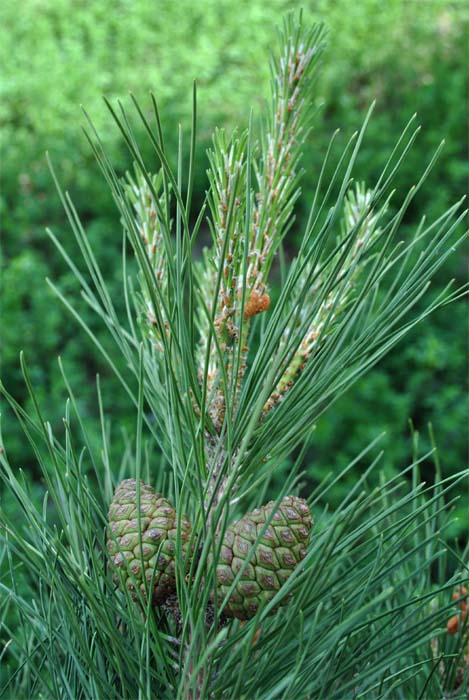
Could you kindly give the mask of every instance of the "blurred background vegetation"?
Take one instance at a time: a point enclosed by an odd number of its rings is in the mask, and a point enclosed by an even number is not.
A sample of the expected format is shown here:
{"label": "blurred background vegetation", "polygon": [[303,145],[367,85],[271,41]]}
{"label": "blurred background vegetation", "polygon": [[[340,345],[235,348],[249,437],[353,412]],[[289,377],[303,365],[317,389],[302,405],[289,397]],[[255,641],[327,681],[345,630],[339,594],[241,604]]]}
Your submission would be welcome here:
{"label": "blurred background vegetation", "polygon": [[[64,189],[70,191],[106,277],[117,308],[121,294],[121,230],[116,210],[80,128],[82,104],[95,124],[115,165],[122,170],[129,165],[121,139],[111,123],[100,96],[126,100],[129,90],[143,103],[154,90],[163,115],[168,151],[176,152],[178,122],[189,133],[192,80],[198,78],[200,140],[195,205],[201,205],[207,183],[205,153],[213,126],[247,125],[250,104],[259,108],[268,92],[267,56],[283,13],[298,4],[283,0],[180,0],[176,2],[145,0],[28,0],[20,5],[12,0],[5,0],[0,11],[0,55],[3,68],[0,107],[2,167],[1,214],[3,232],[2,347],[2,377],[9,390],[26,408],[30,408],[17,357],[24,348],[36,389],[41,396],[46,416],[60,433],[65,395],[56,357],[60,355],[95,437],[99,441],[95,377],[100,372],[108,417],[112,421],[114,458],[120,462],[125,432],[134,428],[133,409],[101,357],[47,287],[45,277],[51,277],[67,295],[77,296],[74,280],[46,235],[49,226],[73,255],[74,243],[44,157],[48,149]],[[317,105],[323,104],[304,159],[303,201],[285,255],[294,255],[295,237],[304,225],[311,196],[331,133],[340,126],[343,141],[360,126],[371,100],[378,100],[355,175],[371,186],[401,130],[415,111],[423,129],[398,178],[400,194],[413,184],[443,137],[446,141],[444,152],[406,219],[403,234],[426,214],[431,220],[464,193],[467,183],[466,101],[468,12],[464,2],[441,0],[303,0],[305,21],[322,20],[330,27],[329,47],[317,89]],[[467,465],[466,308],[462,302],[441,311],[422,326],[319,421],[305,461],[313,481],[343,466],[383,430],[387,470],[398,470],[409,462],[411,453],[409,418],[427,441],[427,424],[432,421],[445,475]],[[35,473],[34,459],[15,420],[8,413],[3,419],[3,434],[12,463]],[[463,280],[467,269],[460,251],[439,277]],[[461,517],[454,534],[465,531],[469,501],[467,492],[458,506]],[[83,306],[84,317],[99,334],[99,321]],[[348,485],[343,483],[330,494],[332,508]],[[431,480],[433,467],[430,461],[423,465],[424,476]],[[111,348],[109,339],[101,332],[102,344]]]}

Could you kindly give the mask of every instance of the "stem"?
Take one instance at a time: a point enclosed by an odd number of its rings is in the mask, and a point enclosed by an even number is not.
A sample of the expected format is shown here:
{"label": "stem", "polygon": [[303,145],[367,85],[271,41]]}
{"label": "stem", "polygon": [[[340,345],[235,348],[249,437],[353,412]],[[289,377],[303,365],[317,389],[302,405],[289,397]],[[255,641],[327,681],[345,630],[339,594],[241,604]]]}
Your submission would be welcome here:
{"label": "stem", "polygon": [[[205,504],[205,509],[207,516],[207,531],[211,527],[214,514],[218,505],[222,499],[225,493],[229,479],[227,474],[221,478],[221,472],[226,459],[226,452],[212,436],[207,436],[207,443],[208,461],[210,466]],[[217,532],[219,529],[219,523],[223,518],[219,518],[216,527]]]}
{"label": "stem", "polygon": [[183,698],[189,700],[204,700],[202,693],[204,685],[204,678],[203,669],[200,669],[197,673],[195,688],[192,679],[194,668],[194,648],[192,644],[188,643],[185,648],[185,658],[187,665],[187,671],[184,682]]}

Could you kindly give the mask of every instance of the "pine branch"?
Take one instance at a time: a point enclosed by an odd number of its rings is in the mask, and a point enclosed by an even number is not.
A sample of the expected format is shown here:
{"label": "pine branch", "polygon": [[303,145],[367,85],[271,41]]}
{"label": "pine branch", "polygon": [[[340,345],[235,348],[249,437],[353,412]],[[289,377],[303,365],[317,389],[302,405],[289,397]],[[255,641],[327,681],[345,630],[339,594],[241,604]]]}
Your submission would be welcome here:
{"label": "pine branch", "polygon": [[[433,222],[421,221],[412,238],[399,241],[399,231],[407,209],[435,163],[438,152],[392,214],[387,211],[393,180],[419,132],[411,119],[375,183],[351,187],[371,110],[360,130],[336,156],[333,136],[319,179],[299,253],[287,269],[277,303],[270,302],[269,275],[277,250],[292,224],[299,187],[301,151],[312,125],[314,77],[324,46],[322,26],[307,29],[290,14],[280,35],[280,53],[272,62],[272,99],[258,145],[251,126],[229,138],[217,130],[211,150],[207,201],[195,218],[191,210],[197,118],[195,98],[187,178],[181,130],[175,173],[168,163],[156,101],[152,97],[153,121],[132,97],[136,115],[157,158],[156,174],[147,167],[125,108],[106,103],[136,166],[131,181],[115,171],[91,122],[86,134],[121,216],[125,245],[131,245],[139,271],[140,294],[134,291],[123,254],[125,318],[120,320],[96,258],[70,198],[58,189],[87,270],[83,273],[58,239],[50,234],[80,286],[85,301],[103,323],[126,363],[122,371],[66,294],[50,284],[117,377],[135,415],[135,429],[118,464],[111,458],[113,434],[103,408],[104,383],[97,381],[101,444],[95,449],[76,389],[60,365],[68,400],[64,409],[63,433],[52,431],[23,357],[20,364],[32,411],[26,411],[2,386],[2,392],[35,455],[47,491],[37,503],[27,481],[0,447],[0,476],[9,500],[17,502],[22,519],[0,506],[2,570],[0,616],[8,641],[6,655],[15,668],[0,692],[19,697],[276,698],[407,697],[441,697],[454,691],[467,643],[467,627],[462,627],[462,588],[469,576],[467,551],[453,553],[444,540],[456,488],[468,480],[467,470],[443,481],[438,461],[434,486],[420,481],[418,454],[398,476],[370,488],[370,476],[381,467],[372,445],[303,500],[296,494],[316,477],[301,452],[292,464],[292,450],[306,444],[315,421],[359,378],[430,314],[466,294],[446,283],[431,296],[428,288],[436,273],[464,239],[462,202],[457,202]],[[367,460],[368,464],[334,513],[327,506],[327,490]],[[213,246],[197,261],[195,242],[208,207]],[[459,637],[449,634],[447,624],[457,615]],[[325,183],[326,164],[337,158],[331,181]],[[455,575],[446,579],[448,557],[452,559]],[[271,488],[278,473],[283,488]],[[469,682],[463,673],[462,693]],[[126,478],[113,495],[114,484]]]}

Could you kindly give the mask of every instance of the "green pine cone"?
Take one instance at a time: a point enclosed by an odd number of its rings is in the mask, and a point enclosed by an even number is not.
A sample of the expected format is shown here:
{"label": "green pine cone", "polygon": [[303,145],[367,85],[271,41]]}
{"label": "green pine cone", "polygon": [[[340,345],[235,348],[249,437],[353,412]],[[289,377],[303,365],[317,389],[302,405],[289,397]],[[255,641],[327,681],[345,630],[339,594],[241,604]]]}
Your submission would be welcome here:
{"label": "green pine cone", "polygon": [[[160,494],[156,493],[152,487],[140,482],[140,518],[137,511],[137,483],[135,479],[125,479],[116,489],[108,514],[109,525],[107,547],[114,571],[113,579],[116,585],[124,586],[131,592],[133,599],[138,600],[137,586],[146,601],[149,593],[149,586],[154,585],[151,594],[153,605],[162,604],[175,589],[175,557],[177,537],[177,515],[173,506]],[[186,517],[182,515],[180,535],[183,556],[187,554],[191,533],[191,526]]]}
{"label": "green pine cone", "polygon": [[[305,556],[313,521],[309,508],[305,500],[294,496],[287,496],[281,502],[272,516],[275,506],[274,501],[249,513],[229,527],[225,532],[216,569],[217,588],[216,592],[218,603],[221,604],[241,568],[245,566],[244,571],[231,594],[224,610],[226,616],[246,620],[254,616],[259,608],[273,599],[282,586]],[[270,523],[250,556],[249,552],[269,518]],[[281,604],[288,602],[288,595]]]}

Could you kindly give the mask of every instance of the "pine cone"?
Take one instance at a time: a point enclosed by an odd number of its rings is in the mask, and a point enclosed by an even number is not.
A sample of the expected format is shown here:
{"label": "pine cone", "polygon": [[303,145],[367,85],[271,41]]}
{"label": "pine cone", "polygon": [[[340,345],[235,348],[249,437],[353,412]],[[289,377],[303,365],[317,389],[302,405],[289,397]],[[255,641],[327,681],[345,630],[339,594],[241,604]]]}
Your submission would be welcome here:
{"label": "pine cone", "polygon": [[[245,565],[243,573],[231,594],[223,612],[228,616],[244,620],[249,619],[255,615],[259,607],[272,600],[297,566],[305,556],[313,521],[308,505],[303,499],[293,496],[287,496],[281,502],[272,516],[275,506],[273,501],[264,506],[249,513],[228,528],[224,535],[216,570],[217,588],[216,595],[219,605],[223,601],[238,572]],[[271,520],[250,557],[249,552],[268,520]],[[280,604],[285,604],[291,596],[287,596]]]}
{"label": "pine cone", "polygon": [[[137,511],[137,484],[135,479],[125,479],[117,488],[110,506],[108,515],[109,525],[107,546],[114,570],[113,580],[118,585],[125,586],[131,593],[135,601],[139,598],[136,589],[137,585],[144,599],[147,600],[148,588],[153,581],[153,588],[151,595],[153,605],[161,604],[175,590],[175,557],[177,538],[177,515],[173,506],[160,494],[156,493],[152,487],[140,482],[140,518]],[[182,515],[180,534],[183,555],[187,555],[191,533],[191,526],[186,517]]]}

